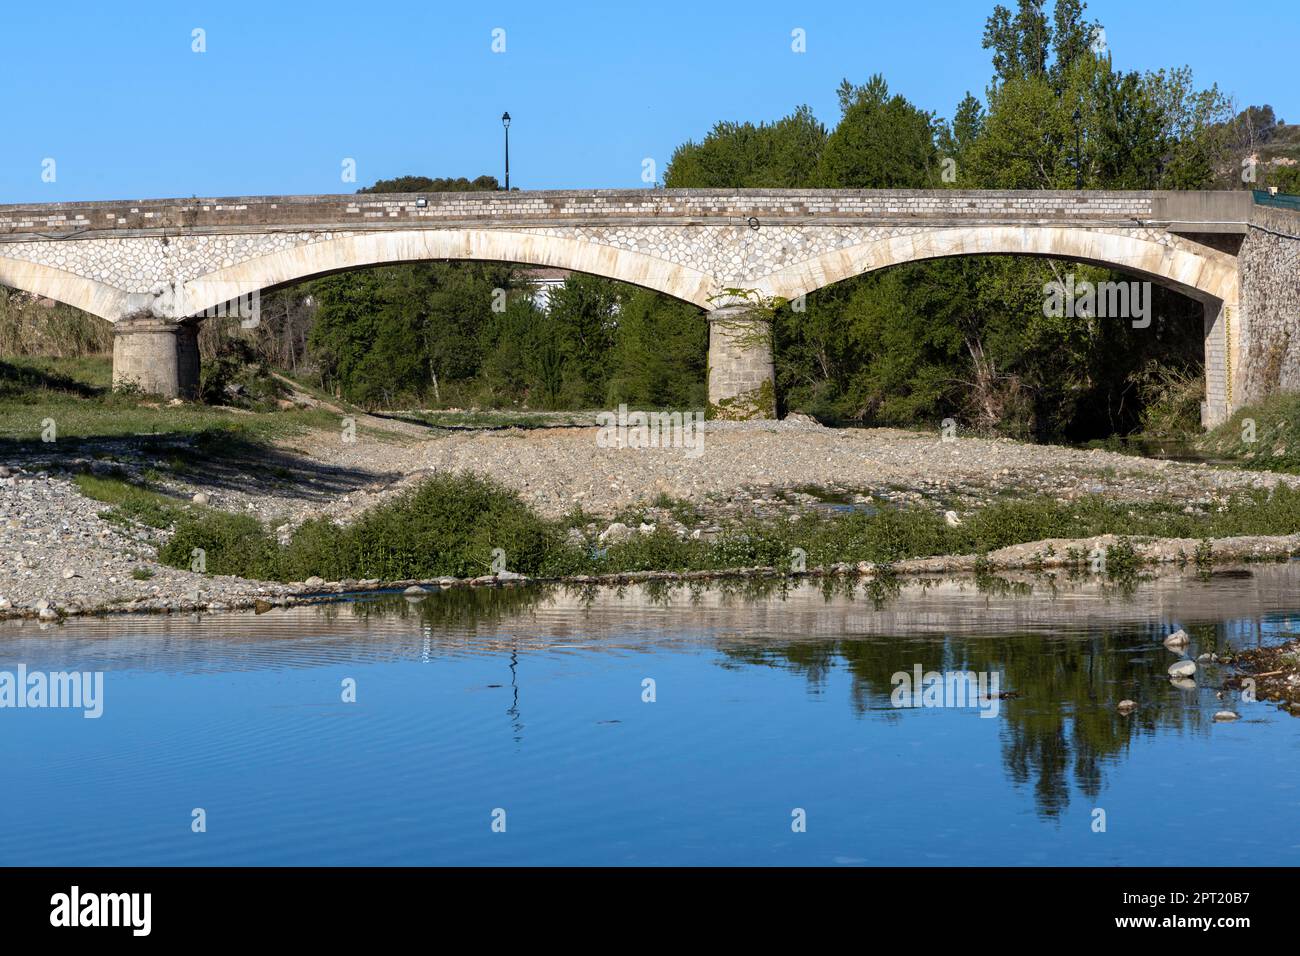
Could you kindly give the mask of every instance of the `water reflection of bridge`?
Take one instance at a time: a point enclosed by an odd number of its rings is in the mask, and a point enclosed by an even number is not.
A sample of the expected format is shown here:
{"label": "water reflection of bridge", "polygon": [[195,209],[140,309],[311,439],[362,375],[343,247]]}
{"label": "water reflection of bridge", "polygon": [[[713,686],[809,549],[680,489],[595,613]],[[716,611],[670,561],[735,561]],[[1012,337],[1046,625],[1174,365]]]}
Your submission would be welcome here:
{"label": "water reflection of bridge", "polygon": [[[374,601],[219,616],[74,619],[57,628],[17,621],[0,623],[0,668],[19,662],[40,670],[140,670],[184,675],[399,661],[424,665],[470,655],[508,659],[513,693],[511,732],[520,739],[519,695],[528,683],[517,663],[526,658],[591,653],[681,652],[714,654],[731,669],[768,668],[794,675],[817,693],[847,674],[849,704],[862,719],[896,722],[905,716],[889,705],[893,674],[914,669],[996,671],[1016,697],[1003,703],[1000,720],[987,722],[1000,736],[1006,775],[1018,785],[1032,787],[1039,813],[1056,817],[1067,808],[1073,788],[1092,799],[1101,791],[1103,769],[1127,751],[1135,736],[1159,732],[1208,734],[1218,685],[1209,673],[1190,694],[1172,686],[1164,674],[1171,657],[1159,640],[1176,625],[1193,635],[1193,652],[1251,645],[1280,630],[1300,629],[1297,600],[1300,564],[1259,566],[1245,576],[1200,578],[1193,573],[1166,575],[1125,589],[1099,579],[940,580],[869,589],[858,582],[752,582],[710,587],[631,586],[621,589],[477,589],[436,593],[414,604],[397,595]],[[1125,696],[1140,703],[1132,717],[1117,715],[1114,703]]]}
{"label": "water reflection of bridge", "polygon": [[[872,588],[857,579],[641,584],[617,588],[552,587],[459,590],[436,593],[417,603],[398,598],[281,609],[259,616],[250,611],[210,615],[115,616],[71,619],[56,627],[22,620],[0,622],[0,659],[64,658],[72,665],[92,659],[107,667],[192,668],[232,663],[231,648],[242,644],[274,646],[275,641],[322,643],[322,659],[331,658],[326,646],[346,646],[347,657],[425,657],[439,653],[497,653],[515,648],[600,650],[665,644],[714,646],[735,643],[771,644],[862,637],[976,636],[1010,632],[1059,635],[1119,627],[1157,631],[1198,623],[1225,622],[1239,646],[1257,643],[1269,628],[1290,627],[1277,616],[1300,611],[1300,563],[1258,566],[1244,575],[1203,577],[1192,571],[1164,573],[1128,589],[1100,577],[1014,575],[980,580],[968,577],[903,580],[894,588]],[[247,660],[248,666],[284,666],[266,646]]]}

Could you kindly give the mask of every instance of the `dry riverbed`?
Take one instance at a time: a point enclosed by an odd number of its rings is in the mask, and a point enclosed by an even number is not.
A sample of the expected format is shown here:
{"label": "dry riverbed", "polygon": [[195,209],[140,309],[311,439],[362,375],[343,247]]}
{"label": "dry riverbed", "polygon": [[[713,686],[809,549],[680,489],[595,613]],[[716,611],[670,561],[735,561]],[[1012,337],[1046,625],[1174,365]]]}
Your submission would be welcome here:
{"label": "dry riverbed", "polygon": [[[436,471],[467,471],[492,476],[549,518],[581,508],[598,527],[623,526],[622,534],[663,523],[681,534],[711,535],[731,521],[747,517],[792,518],[811,509],[849,510],[893,504],[966,514],[991,501],[1039,494],[1065,501],[1095,493],[1123,503],[1172,498],[1192,509],[1214,509],[1233,491],[1300,481],[1292,476],[1183,464],[1115,454],[974,438],[940,439],[938,435],[886,429],[828,429],[808,420],[773,423],[708,423],[700,455],[680,448],[600,448],[595,427],[437,429],[367,416],[349,442],[343,433],[317,432],[288,439],[253,461],[208,460],[189,456],[182,437],[166,455],[124,439],[84,457],[37,444],[0,467],[0,615],[59,615],[96,611],[184,611],[292,603],[295,595],[377,587],[381,582],[301,582],[285,585],[197,574],[160,565],[155,556],[161,532],[104,520],[105,504],[83,497],[74,482],[76,473],[120,474],[185,501],[201,494],[211,507],[255,515],[285,535],[302,519],[323,514],[343,522]],[[992,554],[979,568],[1051,568],[1073,548],[1086,552],[1107,539],[1021,544]],[[1300,551],[1300,536],[1225,539],[1215,543],[1215,559],[1272,560]],[[1187,560],[1195,553],[1196,541],[1137,542],[1138,555],[1152,563]],[[900,561],[900,574],[976,570],[975,556]],[[873,574],[871,566],[847,564],[826,571]]]}

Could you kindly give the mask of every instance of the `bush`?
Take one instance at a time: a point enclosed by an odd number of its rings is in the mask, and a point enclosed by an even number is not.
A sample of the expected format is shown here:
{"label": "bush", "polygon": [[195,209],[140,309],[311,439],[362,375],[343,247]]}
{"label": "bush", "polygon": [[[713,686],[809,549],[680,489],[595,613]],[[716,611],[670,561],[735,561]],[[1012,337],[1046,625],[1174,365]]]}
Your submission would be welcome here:
{"label": "bush", "polygon": [[205,569],[208,574],[234,575],[257,579],[277,579],[277,544],[256,518],[246,515],[212,511],[205,514],[178,519],[174,534],[158,553],[162,563],[181,568],[191,568],[195,557],[195,549],[202,549]]}
{"label": "bush", "polygon": [[1141,422],[1143,434],[1155,438],[1194,439],[1202,435],[1201,418],[1201,405],[1205,392],[1205,379],[1202,373],[1162,365],[1152,360],[1141,372],[1134,374],[1133,379],[1137,382],[1139,397],[1142,403]]}
{"label": "bush", "polygon": [[259,358],[249,343],[242,339],[230,339],[224,342],[216,355],[202,363],[200,374],[199,392],[201,400],[206,404],[231,406],[259,410],[270,410],[276,407],[276,401],[288,392],[287,388],[271,374],[270,370]]}
{"label": "bush", "polygon": [[445,475],[431,478],[392,501],[368,511],[353,524],[333,534],[317,524],[304,525],[292,538],[285,555],[288,566],[304,571],[314,563],[334,568],[334,575],[392,580],[449,576],[466,577],[490,573],[495,549],[503,550],[507,570],[534,575],[542,568],[548,552],[558,544],[558,531],[531,511],[515,493],[485,478]]}

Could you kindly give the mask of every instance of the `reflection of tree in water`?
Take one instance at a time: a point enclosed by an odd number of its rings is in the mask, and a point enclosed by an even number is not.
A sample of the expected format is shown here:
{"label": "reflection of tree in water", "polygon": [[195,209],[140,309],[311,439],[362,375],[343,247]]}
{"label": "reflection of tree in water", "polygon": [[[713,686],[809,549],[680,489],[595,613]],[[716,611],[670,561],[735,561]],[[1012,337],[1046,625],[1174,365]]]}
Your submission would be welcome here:
{"label": "reflection of tree in water", "polygon": [[[1119,761],[1134,737],[1166,730],[1181,732],[1200,727],[1200,710],[1183,706],[1164,675],[1170,655],[1159,646],[1163,634],[1148,628],[1115,626],[1076,633],[933,637],[919,636],[724,644],[720,649],[732,666],[772,666],[803,675],[815,693],[823,694],[831,673],[842,666],[851,676],[850,704],[859,716],[871,711],[896,720],[903,716],[891,703],[892,674],[914,670],[1000,672],[1001,689],[1016,695],[999,703],[1003,760],[1007,775],[1018,787],[1032,786],[1039,814],[1056,818],[1068,808],[1071,784],[1091,800],[1102,792],[1104,765]],[[527,618],[554,591],[553,587],[452,589],[413,603],[397,596],[339,606],[362,618],[396,616],[420,622],[430,633],[500,637],[499,622]],[[705,590],[736,606],[783,597],[791,583],[783,580],[737,579],[689,584],[653,582],[638,589],[637,598],[652,604],[697,603]],[[887,576],[858,591],[852,578],[825,579],[820,583],[826,600],[864,594],[877,609],[888,603],[897,587]],[[1232,622],[1189,627],[1199,648],[1224,647]],[[1137,701],[1138,711],[1122,718],[1113,706],[1124,697]],[[561,589],[583,598],[583,589]],[[593,601],[598,590],[589,588],[585,596]]]}
{"label": "reflection of tree in water", "polygon": [[354,617],[362,619],[407,619],[434,627],[453,627],[474,630],[485,625],[492,626],[506,619],[517,619],[536,608],[546,597],[548,591],[538,588],[502,587],[476,588],[454,588],[435,592],[417,600],[410,600],[403,596],[387,594],[377,598],[321,607],[325,613],[338,613],[340,609],[347,609]]}
{"label": "reflection of tree in water", "polygon": [[[911,673],[918,662],[924,671],[1000,672],[1001,689],[1017,696],[1000,702],[1003,761],[1009,778],[1018,786],[1032,786],[1039,814],[1056,818],[1068,807],[1071,784],[1091,800],[1101,794],[1104,765],[1118,761],[1135,737],[1166,729],[1180,732],[1200,727],[1200,713],[1171,696],[1163,665],[1169,655],[1158,646],[1162,635],[1145,628],[1113,628],[1079,635],[1047,636],[1036,634],[934,638],[903,637],[790,643],[777,646],[728,646],[721,649],[730,659],[760,666],[782,667],[803,675],[822,693],[830,670],[843,666],[852,675],[851,704],[860,715],[869,710],[898,716],[890,701],[895,672]],[[1125,697],[1138,701],[1139,710],[1127,718],[1116,713],[1114,704]],[[1154,645],[1149,656],[1133,648]]]}

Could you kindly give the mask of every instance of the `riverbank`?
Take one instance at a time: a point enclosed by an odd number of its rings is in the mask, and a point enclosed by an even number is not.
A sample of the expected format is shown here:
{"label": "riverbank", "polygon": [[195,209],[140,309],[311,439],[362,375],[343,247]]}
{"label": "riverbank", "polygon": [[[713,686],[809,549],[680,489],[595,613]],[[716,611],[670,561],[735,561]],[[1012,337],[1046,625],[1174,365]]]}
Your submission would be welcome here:
{"label": "riverbank", "polygon": [[[1148,459],[1102,451],[891,429],[830,429],[798,416],[779,422],[707,423],[697,447],[618,447],[580,414],[525,416],[512,428],[510,414],[419,413],[370,416],[296,392],[275,412],[133,404],[127,428],[118,410],[71,402],[7,407],[0,482],[0,615],[60,617],[89,613],[209,611],[322,600],[338,594],[437,582],[443,587],[484,586],[533,578],[595,584],[750,575],[866,576],[991,573],[1013,570],[1124,573],[1137,567],[1282,560],[1300,551],[1300,508],[1267,502],[1268,495],[1300,486],[1297,476]],[[205,519],[219,531],[216,552],[240,552],[224,535],[231,526],[255,530],[281,549],[314,520],[346,529],[380,512],[437,476],[486,475],[548,529],[561,531],[577,558],[522,568],[511,553],[505,566],[522,576],[493,577],[486,556],[472,572],[367,574],[298,565],[291,579],[257,580],[241,567],[192,570],[188,549],[160,560],[177,530]],[[51,441],[40,441],[38,424],[48,418],[76,423]],[[875,515],[899,515],[899,522],[871,521]],[[14,430],[30,418],[33,435]]]}
{"label": "riverbank", "polygon": [[[598,574],[528,575],[507,571],[464,577],[324,580],[318,577],[286,583],[251,580],[229,575],[200,574],[159,564],[146,536],[115,527],[100,528],[92,543],[103,559],[94,566],[68,567],[52,579],[34,567],[20,568],[0,598],[0,618],[35,618],[49,623],[71,617],[128,614],[189,614],[253,609],[258,612],[345,600],[382,592],[401,592],[415,600],[444,589],[516,588],[534,583],[584,587],[619,587],[631,584],[691,584],[745,580],[797,583],[805,581],[872,587],[881,598],[905,583],[968,578],[976,586],[996,589],[1018,581],[1096,580],[1103,585],[1125,587],[1140,576],[1249,574],[1250,564],[1286,561],[1300,554],[1300,533],[1282,536],[1252,535],[1214,539],[1172,538],[1137,540],[1113,534],[1023,542],[981,553],[919,557],[887,562],[840,562],[797,569],[790,566],[753,565],[693,570],[632,570]],[[54,550],[55,538],[72,533],[91,544],[85,528],[91,519],[83,512],[63,517],[48,541]]]}

